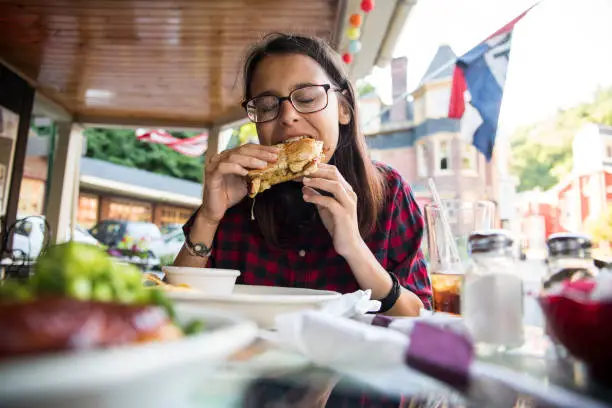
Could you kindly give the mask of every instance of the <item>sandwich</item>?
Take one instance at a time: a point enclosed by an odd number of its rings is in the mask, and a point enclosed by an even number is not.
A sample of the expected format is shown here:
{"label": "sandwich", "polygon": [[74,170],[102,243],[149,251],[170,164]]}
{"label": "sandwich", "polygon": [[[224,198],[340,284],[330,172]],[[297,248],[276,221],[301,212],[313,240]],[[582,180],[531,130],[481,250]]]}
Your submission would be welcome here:
{"label": "sandwich", "polygon": [[323,142],[306,136],[300,136],[288,140],[277,145],[280,149],[278,156],[278,160],[274,163],[269,164],[266,168],[249,171],[247,175],[247,184],[249,197],[253,198],[258,194],[270,188],[274,185],[304,177],[317,171],[318,165],[325,157],[323,146]]}

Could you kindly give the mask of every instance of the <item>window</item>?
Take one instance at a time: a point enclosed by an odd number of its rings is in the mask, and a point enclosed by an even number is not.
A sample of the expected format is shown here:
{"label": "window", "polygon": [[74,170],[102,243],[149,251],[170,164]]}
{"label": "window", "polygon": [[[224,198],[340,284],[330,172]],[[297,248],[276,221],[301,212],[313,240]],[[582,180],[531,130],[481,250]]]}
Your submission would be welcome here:
{"label": "window", "polygon": [[612,159],[612,142],[608,141],[606,145],[606,159]]}
{"label": "window", "polygon": [[467,142],[462,142],[463,147],[462,152],[462,170],[469,172],[475,172],[477,169],[477,164],[478,152],[476,148],[471,144]]}
{"label": "window", "polygon": [[418,177],[424,178],[428,176],[428,163],[427,150],[427,146],[424,142],[416,144],[417,173]]}
{"label": "window", "polygon": [[436,142],[435,159],[436,173],[447,173],[452,171],[451,155],[452,143],[452,139],[448,138],[444,139],[441,139]]}

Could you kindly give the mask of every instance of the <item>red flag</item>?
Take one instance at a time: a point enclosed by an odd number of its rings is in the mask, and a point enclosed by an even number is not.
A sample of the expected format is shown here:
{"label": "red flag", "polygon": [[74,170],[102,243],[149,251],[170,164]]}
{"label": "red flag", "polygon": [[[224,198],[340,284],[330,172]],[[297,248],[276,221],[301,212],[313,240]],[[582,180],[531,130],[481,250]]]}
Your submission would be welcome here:
{"label": "red flag", "polygon": [[453,76],[451,93],[448,116],[450,118],[460,119],[462,117],[465,110],[465,105],[464,94],[467,89],[467,86],[463,70],[459,68],[455,65]]}
{"label": "red flag", "polygon": [[153,143],[163,144],[182,154],[193,157],[202,156],[206,150],[208,138],[207,132],[196,136],[184,139],[177,138],[173,136],[168,132],[162,129],[156,130],[136,129],[136,136],[139,140],[146,141]]}

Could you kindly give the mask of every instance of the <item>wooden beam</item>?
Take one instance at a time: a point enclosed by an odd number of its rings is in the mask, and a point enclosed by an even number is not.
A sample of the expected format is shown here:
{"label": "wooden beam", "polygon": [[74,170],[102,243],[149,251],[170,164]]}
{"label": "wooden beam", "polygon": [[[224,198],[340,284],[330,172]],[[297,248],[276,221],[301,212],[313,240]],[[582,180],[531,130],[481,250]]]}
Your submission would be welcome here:
{"label": "wooden beam", "polygon": [[173,120],[145,118],[107,117],[103,116],[98,116],[76,115],[75,122],[79,123],[86,127],[121,128],[160,128],[176,130],[204,130],[213,126],[209,121],[188,121],[180,119]]}
{"label": "wooden beam", "polygon": [[57,140],[51,174],[47,177],[51,179],[49,190],[46,218],[51,229],[51,237],[50,244],[57,244],[67,240],[67,232],[70,226],[74,225],[78,198],[80,165],[83,143],[83,128],[70,122],[58,122],[57,127]]}
{"label": "wooden beam", "polygon": [[236,106],[222,115],[219,115],[214,122],[213,125],[217,127],[226,127],[233,126],[231,127],[239,126],[248,122],[245,110],[240,106]]}
{"label": "wooden beam", "polygon": [[[5,216],[5,221],[2,225],[2,231],[3,237],[7,227],[12,225],[16,222],[22,178],[24,170],[28,137],[34,97],[34,90],[28,83],[4,66],[0,65],[0,96],[0,104],[6,106],[19,115],[19,121],[12,165],[9,190]],[[8,247],[11,248],[12,243],[8,242]]]}
{"label": "wooden beam", "polygon": [[395,46],[411,11],[418,1],[419,0],[399,0],[392,15],[390,22],[388,23],[384,38],[376,56],[373,64],[379,67],[384,67],[390,63]]}
{"label": "wooden beam", "polygon": [[34,116],[38,116],[47,118],[53,121],[72,121],[72,115],[66,108],[43,94],[38,90],[35,95],[34,101],[33,112]]}

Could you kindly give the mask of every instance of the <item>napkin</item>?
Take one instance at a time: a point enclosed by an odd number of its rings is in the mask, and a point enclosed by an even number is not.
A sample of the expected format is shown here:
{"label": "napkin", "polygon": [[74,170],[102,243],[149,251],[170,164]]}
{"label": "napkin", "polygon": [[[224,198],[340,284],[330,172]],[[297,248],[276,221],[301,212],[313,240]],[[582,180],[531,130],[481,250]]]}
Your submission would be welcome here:
{"label": "napkin", "polygon": [[348,375],[385,392],[412,395],[432,393],[458,399],[457,390],[467,390],[473,381],[497,381],[513,389],[537,396],[558,406],[598,407],[602,405],[551,385],[543,387],[540,381],[519,375],[513,371],[476,360],[472,342],[460,317],[444,314],[433,314],[424,312],[417,318],[393,318],[380,315],[365,314],[380,306],[370,300],[370,291],[358,291],[344,296],[323,309],[289,313],[276,316],[276,342],[301,354],[311,361]]}
{"label": "napkin", "polygon": [[366,290],[359,290],[355,292],[343,295],[339,298],[325,304],[320,310],[325,313],[330,315],[351,318],[357,316],[363,315],[369,312],[376,312],[380,310],[381,305],[380,301],[374,300],[371,299],[371,289]]}

